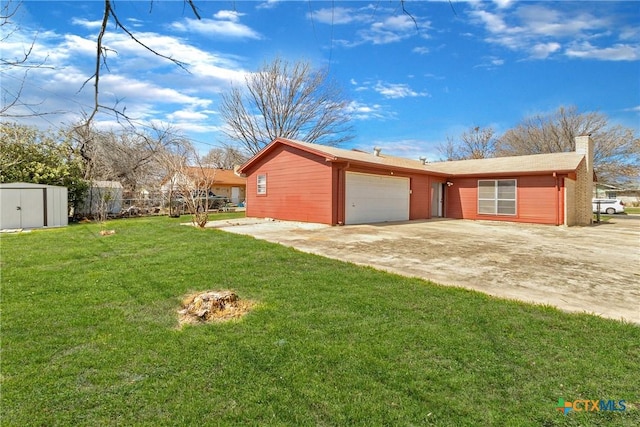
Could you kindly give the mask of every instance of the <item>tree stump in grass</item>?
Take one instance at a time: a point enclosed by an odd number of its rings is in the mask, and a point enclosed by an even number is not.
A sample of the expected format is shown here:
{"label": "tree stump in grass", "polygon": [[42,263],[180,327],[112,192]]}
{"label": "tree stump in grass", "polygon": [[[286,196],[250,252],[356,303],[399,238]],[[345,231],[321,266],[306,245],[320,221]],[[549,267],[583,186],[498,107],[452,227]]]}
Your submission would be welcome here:
{"label": "tree stump in grass", "polygon": [[178,312],[180,316],[180,324],[216,321],[224,321],[240,317],[247,313],[254,304],[250,301],[241,301],[238,297],[236,293],[228,290],[210,291],[195,293],[188,296],[183,300],[182,307]]}

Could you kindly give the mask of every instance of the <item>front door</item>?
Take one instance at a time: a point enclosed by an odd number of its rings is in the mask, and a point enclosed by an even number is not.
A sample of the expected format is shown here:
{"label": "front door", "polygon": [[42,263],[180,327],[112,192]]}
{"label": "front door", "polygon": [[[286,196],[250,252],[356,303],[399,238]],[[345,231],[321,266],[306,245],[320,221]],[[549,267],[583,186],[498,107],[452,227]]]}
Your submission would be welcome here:
{"label": "front door", "polygon": [[432,189],[431,212],[431,217],[444,217],[444,188],[445,184],[437,182],[438,183],[432,183]]}

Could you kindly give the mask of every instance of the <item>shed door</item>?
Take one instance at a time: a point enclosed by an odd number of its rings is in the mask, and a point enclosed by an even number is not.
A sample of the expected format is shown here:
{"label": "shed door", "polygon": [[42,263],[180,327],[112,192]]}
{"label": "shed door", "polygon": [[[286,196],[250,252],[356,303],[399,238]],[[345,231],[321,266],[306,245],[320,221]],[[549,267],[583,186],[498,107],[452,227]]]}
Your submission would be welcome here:
{"label": "shed door", "polygon": [[390,221],[404,221],[409,219],[410,178],[377,175],[347,172],[346,177],[345,206],[345,224],[372,223]]}
{"label": "shed door", "polygon": [[38,228],[44,226],[44,198],[42,189],[2,189],[0,203],[2,207],[1,221],[0,228],[4,229],[21,228]]}

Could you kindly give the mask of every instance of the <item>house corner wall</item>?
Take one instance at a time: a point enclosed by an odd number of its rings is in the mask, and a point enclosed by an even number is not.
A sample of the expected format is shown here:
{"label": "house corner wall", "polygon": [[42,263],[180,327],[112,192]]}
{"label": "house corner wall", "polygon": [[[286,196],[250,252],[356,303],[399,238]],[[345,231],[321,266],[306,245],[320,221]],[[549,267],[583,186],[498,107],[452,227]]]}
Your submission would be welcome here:
{"label": "house corner wall", "polygon": [[565,204],[564,221],[564,225],[569,226],[576,225],[576,211],[577,211],[575,203],[575,181],[569,178],[564,178],[565,196]]}
{"label": "house corner wall", "polygon": [[576,172],[575,197],[575,225],[588,225],[592,223],[592,205],[593,183],[593,164],[594,152],[593,141],[589,135],[584,136],[579,136],[575,138],[576,153],[584,155],[585,157],[583,162],[581,162]]}

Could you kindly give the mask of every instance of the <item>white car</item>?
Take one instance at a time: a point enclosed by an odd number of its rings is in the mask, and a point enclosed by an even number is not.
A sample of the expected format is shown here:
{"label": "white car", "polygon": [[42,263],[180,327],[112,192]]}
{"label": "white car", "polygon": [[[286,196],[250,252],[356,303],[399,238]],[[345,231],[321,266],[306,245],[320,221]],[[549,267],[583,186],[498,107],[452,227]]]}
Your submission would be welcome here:
{"label": "white car", "polygon": [[593,199],[592,204],[593,212],[596,213],[598,212],[598,205],[600,206],[599,211],[603,213],[609,214],[622,213],[624,212],[624,204],[622,201],[615,199]]}

